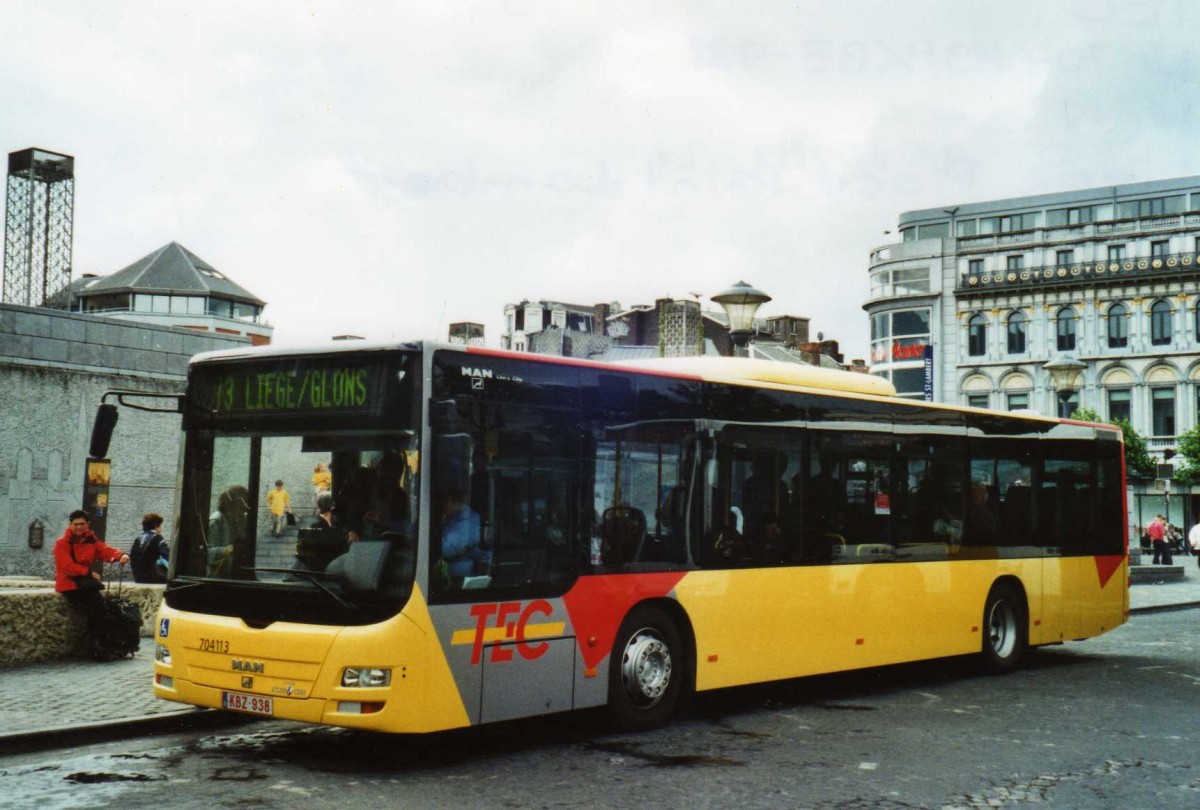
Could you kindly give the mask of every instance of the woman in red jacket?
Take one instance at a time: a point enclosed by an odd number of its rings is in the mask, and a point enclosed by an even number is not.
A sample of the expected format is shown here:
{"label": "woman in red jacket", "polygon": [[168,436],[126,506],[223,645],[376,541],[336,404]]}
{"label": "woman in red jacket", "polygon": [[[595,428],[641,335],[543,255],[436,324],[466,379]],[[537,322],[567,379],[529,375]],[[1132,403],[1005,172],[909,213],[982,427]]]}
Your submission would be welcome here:
{"label": "woman in red jacket", "polygon": [[70,526],[55,543],[53,554],[56,566],[56,591],[63,594],[72,607],[83,612],[87,620],[90,640],[95,644],[99,624],[102,620],[100,591],[102,587],[100,574],[91,570],[92,563],[96,560],[124,565],[130,561],[128,555],[103,543],[90,529],[89,514],[81,509],[70,513]]}

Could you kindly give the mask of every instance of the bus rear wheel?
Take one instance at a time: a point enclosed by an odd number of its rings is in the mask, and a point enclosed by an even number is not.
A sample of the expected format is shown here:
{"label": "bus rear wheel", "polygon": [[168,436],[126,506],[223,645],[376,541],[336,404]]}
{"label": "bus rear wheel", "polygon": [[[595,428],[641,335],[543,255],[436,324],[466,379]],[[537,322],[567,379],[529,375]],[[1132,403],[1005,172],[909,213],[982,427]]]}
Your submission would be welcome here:
{"label": "bus rear wheel", "polygon": [[617,635],[610,661],[608,711],[614,725],[627,730],[644,730],[660,725],[670,717],[679,701],[685,678],[685,662],[681,637],[673,621],[661,610],[651,607],[635,608],[626,618]]}
{"label": "bus rear wheel", "polygon": [[1008,584],[1001,583],[994,586],[988,596],[984,607],[982,656],[986,668],[992,672],[999,673],[1011,671],[1017,667],[1027,646],[1027,625],[1024,601],[1016,588]]}

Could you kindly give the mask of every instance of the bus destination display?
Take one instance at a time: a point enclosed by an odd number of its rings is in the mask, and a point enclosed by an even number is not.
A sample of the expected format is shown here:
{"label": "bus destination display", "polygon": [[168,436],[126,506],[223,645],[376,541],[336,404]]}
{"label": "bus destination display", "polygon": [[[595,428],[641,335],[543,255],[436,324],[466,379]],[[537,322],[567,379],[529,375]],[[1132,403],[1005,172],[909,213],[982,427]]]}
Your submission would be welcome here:
{"label": "bus destination display", "polygon": [[194,369],[193,387],[197,401],[203,403],[212,416],[220,418],[234,415],[245,416],[255,414],[266,416],[317,414],[335,415],[369,412],[379,407],[383,400],[383,367],[343,363],[269,365],[240,365]]}

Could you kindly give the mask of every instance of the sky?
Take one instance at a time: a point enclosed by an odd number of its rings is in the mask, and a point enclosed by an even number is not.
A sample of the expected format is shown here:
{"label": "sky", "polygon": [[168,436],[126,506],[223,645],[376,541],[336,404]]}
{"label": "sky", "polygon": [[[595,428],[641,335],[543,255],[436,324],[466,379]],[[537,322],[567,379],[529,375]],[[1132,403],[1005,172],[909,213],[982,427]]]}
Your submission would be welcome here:
{"label": "sky", "polygon": [[349,333],[376,339],[444,339],[452,321],[482,322],[489,346],[499,346],[504,305],[525,299],[637,305],[663,297],[710,296],[742,279],[773,296],[759,315],[804,315],[849,357],[866,357],[869,251],[892,241],[903,211],[1032,194],[1200,174],[1196,135],[1200,130],[1200,4],[1184,2],[855,2],[298,2],[26,2],[6,7],[0,29],[0,150],[40,147],[76,156],[73,274],[115,272],[171,241],[179,242],[265,301],[277,344],[298,345]]}

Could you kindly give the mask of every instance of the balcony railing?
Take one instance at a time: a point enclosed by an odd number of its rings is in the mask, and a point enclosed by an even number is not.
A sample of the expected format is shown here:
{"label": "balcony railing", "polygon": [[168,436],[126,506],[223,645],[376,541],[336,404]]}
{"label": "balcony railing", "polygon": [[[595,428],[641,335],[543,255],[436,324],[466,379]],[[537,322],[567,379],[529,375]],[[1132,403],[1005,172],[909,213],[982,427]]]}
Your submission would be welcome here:
{"label": "balcony railing", "polygon": [[1145,231],[1158,231],[1171,228],[1200,225],[1200,212],[1186,213],[1065,225],[1050,225],[1029,230],[992,234],[983,234],[958,237],[956,243],[958,251],[970,251],[1019,244],[1076,240]]}
{"label": "balcony railing", "polygon": [[1194,273],[1200,270],[1200,253],[1185,253],[1150,257],[1129,258],[1107,261],[1103,260],[1065,265],[1048,265],[1036,267],[961,274],[957,287],[957,291],[966,292],[1036,286],[1059,286],[1111,279],[1128,279],[1149,278]]}
{"label": "balcony railing", "polygon": [[1160,452],[1164,450],[1174,450],[1176,445],[1176,436],[1154,436],[1146,438],[1148,451],[1153,452]]}

